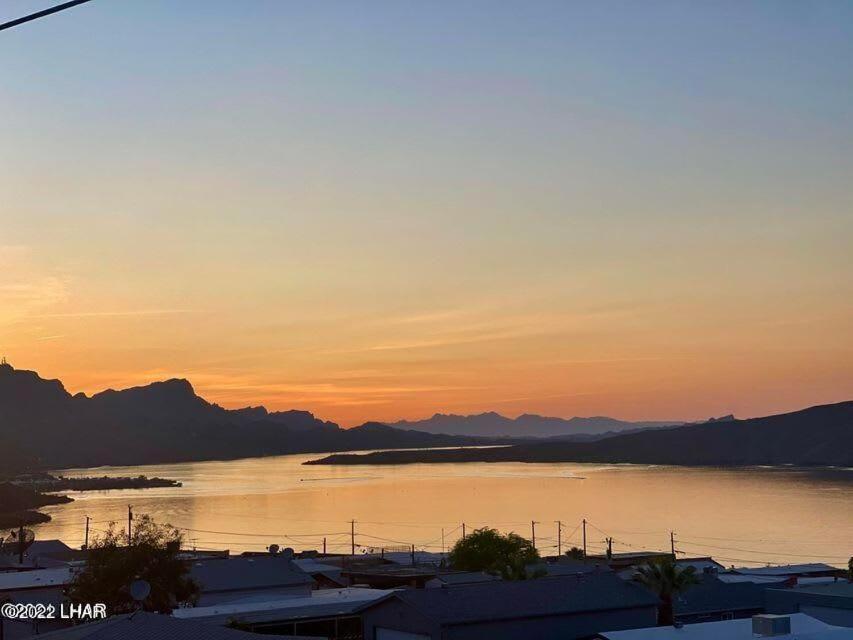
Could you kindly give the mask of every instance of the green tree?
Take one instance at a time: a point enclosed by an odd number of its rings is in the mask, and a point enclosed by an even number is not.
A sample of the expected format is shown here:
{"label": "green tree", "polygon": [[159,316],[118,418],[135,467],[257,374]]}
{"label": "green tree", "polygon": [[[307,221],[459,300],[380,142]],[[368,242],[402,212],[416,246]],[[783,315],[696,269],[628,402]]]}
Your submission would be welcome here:
{"label": "green tree", "polygon": [[530,541],[514,533],[504,535],[492,528],[480,528],[456,543],[449,554],[449,561],[454,569],[465,571],[483,571],[510,580],[519,580],[528,578],[528,566],[540,563],[540,556]]}
{"label": "green tree", "polygon": [[117,532],[112,522],[102,537],[97,537],[90,546],[86,568],[75,576],[68,590],[69,599],[78,603],[105,603],[109,615],[133,611],[140,605],[131,598],[129,587],[134,580],[145,580],[150,586],[150,594],[142,603],[143,610],[169,614],[180,603],[195,604],[200,588],[189,576],[189,563],[178,556],[183,540],[181,533],[169,525],[158,525],[146,514],[136,519],[130,545],[124,531]]}
{"label": "green tree", "polygon": [[674,620],[673,601],[674,597],[685,591],[691,586],[699,583],[699,579],[696,575],[694,566],[679,567],[672,558],[654,562],[650,562],[638,568],[634,578],[659,596],[661,602],[658,609],[658,624],[662,626],[672,625]]}

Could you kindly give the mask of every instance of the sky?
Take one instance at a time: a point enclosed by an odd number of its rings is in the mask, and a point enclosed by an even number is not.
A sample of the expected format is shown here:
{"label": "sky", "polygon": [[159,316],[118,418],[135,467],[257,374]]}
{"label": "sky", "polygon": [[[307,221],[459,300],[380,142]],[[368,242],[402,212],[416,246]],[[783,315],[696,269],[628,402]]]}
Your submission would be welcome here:
{"label": "sky", "polygon": [[[230,408],[261,403],[272,409],[301,408],[348,426],[371,420],[429,417],[435,412],[613,416],[628,419],[697,419],[732,413],[744,418],[853,398],[853,3],[847,2],[410,2],[292,2],[284,0],[95,0],[65,12],[0,33],[0,350],[14,366],[62,380],[71,392],[128,387],[170,377],[188,377],[200,395]],[[46,7],[46,0],[7,0],[0,5],[0,22]]]}

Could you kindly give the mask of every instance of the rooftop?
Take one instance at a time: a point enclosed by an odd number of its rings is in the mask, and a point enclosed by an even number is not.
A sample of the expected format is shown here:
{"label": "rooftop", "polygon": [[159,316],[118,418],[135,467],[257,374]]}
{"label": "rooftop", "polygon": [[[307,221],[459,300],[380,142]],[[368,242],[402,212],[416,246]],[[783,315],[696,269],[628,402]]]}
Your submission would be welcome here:
{"label": "rooftop", "polygon": [[12,591],[30,589],[61,587],[70,583],[73,576],[72,568],[67,567],[46,569],[38,569],[26,571],[8,572],[0,572],[0,591]]}
{"label": "rooftop", "polygon": [[385,564],[383,565],[378,565],[346,568],[342,570],[342,574],[357,577],[384,577],[425,578],[434,577],[438,571],[434,565],[414,565]]}
{"label": "rooftop", "polygon": [[231,618],[237,617],[242,620],[254,622],[274,621],[327,617],[350,614],[365,605],[388,596],[393,592],[389,590],[358,588],[344,588],[313,591],[310,597],[294,597],[262,602],[241,602],[203,607],[176,609],[172,614],[175,618],[201,620],[208,622],[224,622]]}
{"label": "rooftop", "polygon": [[725,583],[712,576],[703,576],[700,583],[692,586],[674,598],[674,607],[676,615],[692,615],[724,611],[738,611],[763,610],[765,586],[749,582],[735,583]]}
{"label": "rooftop", "polygon": [[585,563],[581,561],[571,561],[567,562],[561,561],[557,563],[543,563],[538,565],[534,565],[533,569],[543,568],[549,576],[561,576],[600,572],[609,572],[610,568],[606,565],[598,564],[591,562]]}
{"label": "rooftop", "polygon": [[837,572],[839,568],[822,563],[806,563],[802,564],[795,564],[775,566],[759,567],[742,567],[730,569],[732,572],[743,575],[768,576],[784,576],[814,573]]}
{"label": "rooftop", "polygon": [[779,597],[799,599],[798,596],[804,596],[809,602],[820,602],[826,606],[830,606],[836,609],[853,609],[853,583],[843,580],[839,580],[833,583],[825,584],[812,584],[787,588],[773,588],[767,592]]}
{"label": "rooftop", "polygon": [[[658,551],[637,551],[633,552],[616,552],[611,554],[610,559],[615,560],[632,560],[650,558],[654,558],[664,556],[671,556],[670,552]],[[606,554],[589,554],[588,558],[603,559],[607,559]]]}
{"label": "rooftop", "polygon": [[[647,628],[621,631],[603,632],[598,635],[610,640],[754,640],[751,618],[694,624],[677,628],[672,626]],[[853,630],[829,625],[804,614],[791,614],[791,634],[772,636],[777,640],[839,640],[853,638]]]}
{"label": "rooftop", "polygon": [[789,576],[784,574],[780,575],[771,575],[767,576],[761,575],[744,575],[729,573],[720,573],[716,576],[721,582],[730,583],[749,583],[771,585],[782,585],[788,580]]}
{"label": "rooftop", "polygon": [[723,565],[709,557],[700,557],[698,558],[681,558],[676,560],[676,565],[682,567],[693,566],[697,573],[702,573],[706,570],[726,571]]}
{"label": "rooftop", "polygon": [[[447,554],[423,551],[415,551],[414,556],[415,564],[426,565],[440,565],[445,559]],[[401,565],[412,564],[412,552],[384,552],[381,557],[386,561]]]}
{"label": "rooftop", "polygon": [[458,572],[440,573],[432,580],[427,583],[440,582],[448,586],[452,585],[469,584],[484,582],[490,582],[500,580],[500,577],[488,574],[484,572]]}
{"label": "rooftop", "polygon": [[640,586],[623,581],[613,574],[601,573],[582,576],[550,577],[521,581],[498,581],[455,586],[443,589],[403,590],[395,592],[392,596],[416,608],[424,615],[446,625],[485,621],[557,615],[599,610],[608,610],[633,607],[652,607],[658,605],[658,599]]}
{"label": "rooftop", "polygon": [[89,623],[35,636],[35,638],[53,640],[256,640],[260,637],[267,638],[288,638],[288,640],[299,640],[295,636],[261,635],[191,621],[179,620],[169,616],[143,612],[131,614],[111,617],[105,620]]}
{"label": "rooftop", "polygon": [[202,592],[234,591],[240,590],[269,588],[309,584],[313,581],[310,576],[284,556],[273,556],[242,557],[198,560],[191,564],[191,576],[202,585]]}
{"label": "rooftop", "polygon": [[340,573],[342,569],[340,565],[322,562],[322,560],[314,559],[302,559],[298,558],[293,560],[294,564],[303,571],[308,574],[319,573]]}
{"label": "rooftop", "polygon": [[35,557],[42,554],[52,554],[74,552],[75,550],[59,540],[53,539],[48,540],[36,540],[26,549],[25,556]]}

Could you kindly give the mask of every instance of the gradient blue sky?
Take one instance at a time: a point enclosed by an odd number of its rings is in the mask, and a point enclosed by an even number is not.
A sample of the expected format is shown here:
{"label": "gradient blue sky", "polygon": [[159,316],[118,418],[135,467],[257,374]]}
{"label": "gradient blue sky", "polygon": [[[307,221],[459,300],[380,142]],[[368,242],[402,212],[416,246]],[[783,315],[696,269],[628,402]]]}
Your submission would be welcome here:
{"label": "gradient blue sky", "polygon": [[[189,377],[203,395],[230,406],[262,402],[277,408],[297,406],[343,422],[498,409],[507,413],[608,414],[631,418],[693,418],[722,413],[753,415],[853,396],[853,2],[348,2],[98,0],[0,35],[0,348],[15,364],[63,379],[75,391],[136,384],[171,375]],[[48,6],[48,2],[11,0],[0,5],[0,21]]]}

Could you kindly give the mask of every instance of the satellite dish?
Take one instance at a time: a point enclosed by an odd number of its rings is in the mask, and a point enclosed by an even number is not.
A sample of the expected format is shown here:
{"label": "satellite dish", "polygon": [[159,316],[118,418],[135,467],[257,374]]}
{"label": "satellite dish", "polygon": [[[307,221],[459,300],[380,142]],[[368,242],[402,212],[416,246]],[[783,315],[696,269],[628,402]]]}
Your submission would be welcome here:
{"label": "satellite dish", "polygon": [[10,531],[9,535],[4,538],[0,536],[0,549],[2,549],[2,553],[13,555],[21,555],[31,546],[35,539],[35,533],[30,529],[22,528]]}
{"label": "satellite dish", "polygon": [[144,580],[136,580],[130,584],[130,594],[133,599],[138,602],[144,601],[150,593],[151,589],[150,584]]}

